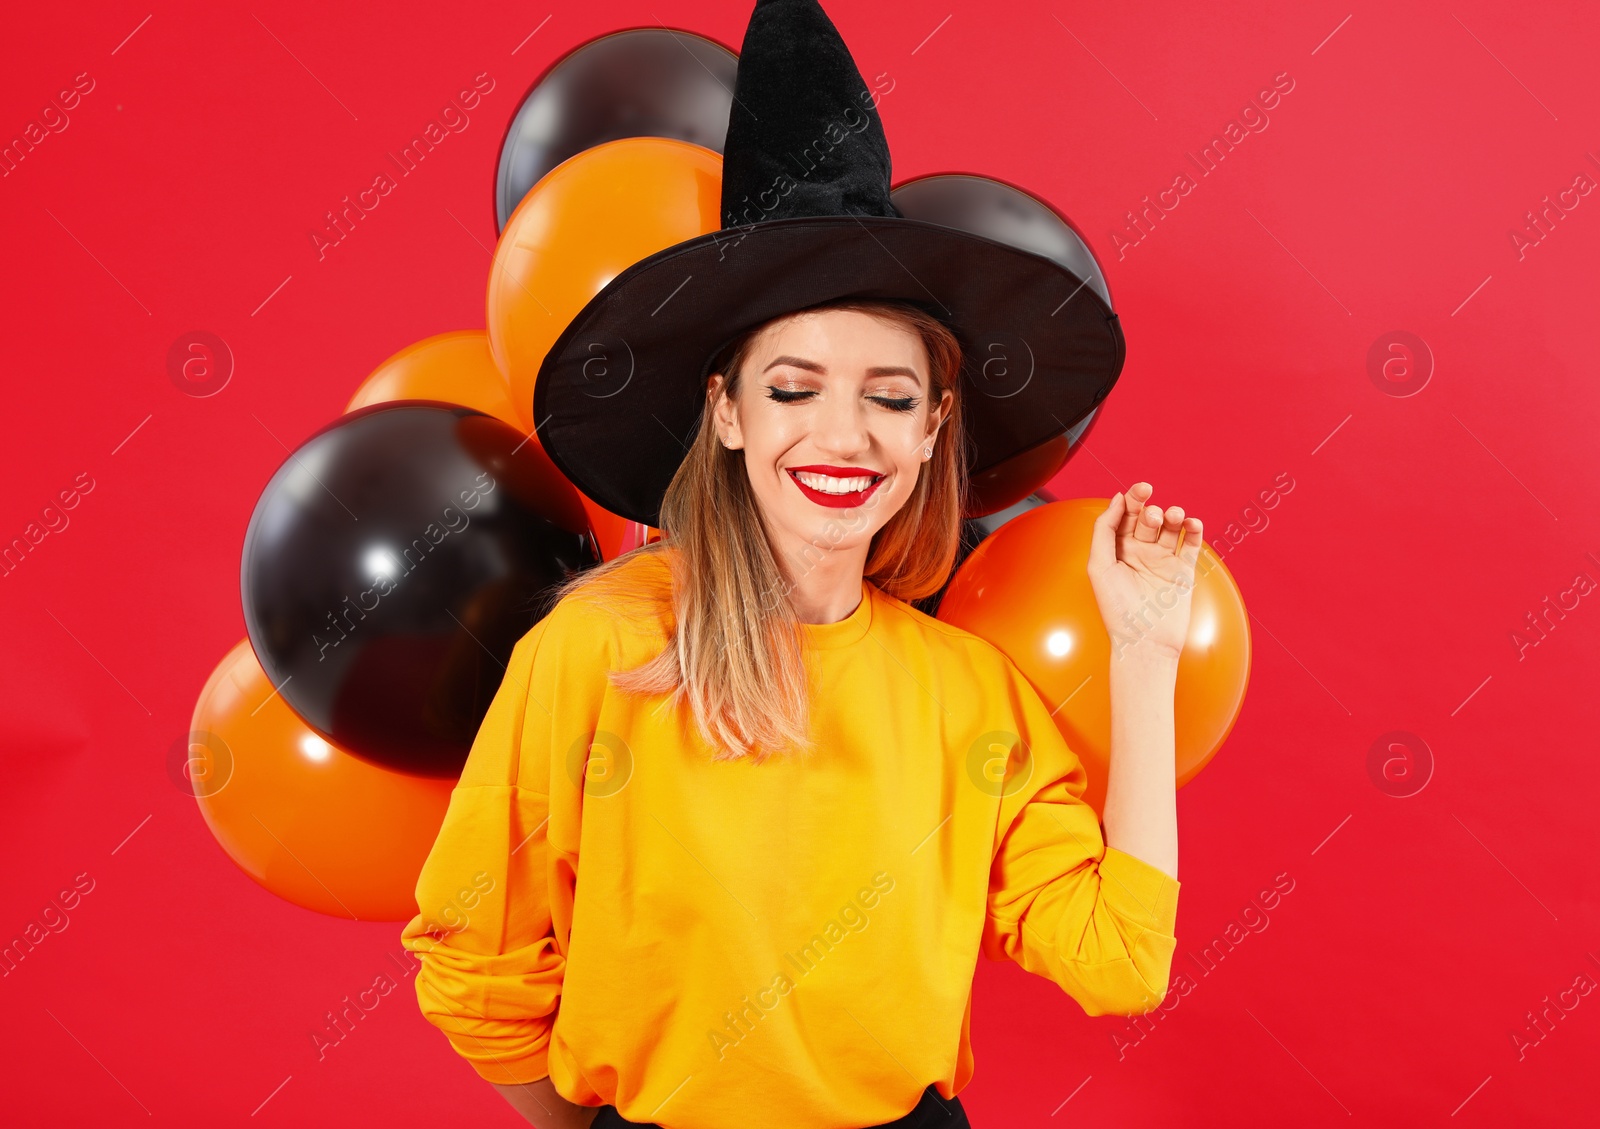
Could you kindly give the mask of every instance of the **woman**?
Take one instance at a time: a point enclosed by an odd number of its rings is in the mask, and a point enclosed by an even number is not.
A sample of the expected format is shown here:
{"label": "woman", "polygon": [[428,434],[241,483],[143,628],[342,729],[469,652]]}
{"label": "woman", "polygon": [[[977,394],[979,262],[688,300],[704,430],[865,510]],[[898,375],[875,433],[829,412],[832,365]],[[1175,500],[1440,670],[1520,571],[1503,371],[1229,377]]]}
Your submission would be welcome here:
{"label": "woman", "polygon": [[754,326],[721,351],[705,392],[699,429],[661,500],[663,540],[572,578],[554,609],[519,643],[482,727],[416,891],[422,911],[402,937],[421,960],[416,989],[424,1013],[475,1068],[539,1129],[654,1124],[673,1129],[967,1125],[957,1094],[971,1077],[970,991],[977,954],[1009,959],[1059,984],[1091,1015],[1140,1013],[1160,1003],[1168,984],[1178,892],[1172,697],[1203,526],[1180,509],[1151,507],[1145,482],[1114,498],[1094,528],[1089,574],[1108,631],[1177,589],[1178,603],[1112,659],[1112,764],[1102,828],[1082,796],[1086,775],[1032,686],[997,648],[908,605],[943,586],[956,552],[966,482],[960,347],[942,322],[903,302],[825,302]]}

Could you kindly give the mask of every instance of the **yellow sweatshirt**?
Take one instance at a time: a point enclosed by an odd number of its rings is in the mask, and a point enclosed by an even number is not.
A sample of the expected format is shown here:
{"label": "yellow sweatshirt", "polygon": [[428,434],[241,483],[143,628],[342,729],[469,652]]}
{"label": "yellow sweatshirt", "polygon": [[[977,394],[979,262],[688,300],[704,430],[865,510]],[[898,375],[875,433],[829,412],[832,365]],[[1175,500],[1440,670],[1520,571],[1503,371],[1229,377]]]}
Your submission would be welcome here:
{"label": "yellow sweatshirt", "polygon": [[[886,1123],[909,1112],[930,1082],[948,1099],[971,1079],[970,995],[978,954],[1009,959],[1062,987],[1089,1015],[1134,1014],[1155,1007],[1167,990],[1180,882],[1142,860],[1105,844],[1095,810],[1080,800],[1086,775],[1034,688],[1002,652],[977,636],[934,619],[864,581],[861,604],[841,622],[806,626],[816,750],[808,760],[712,762],[687,707],[624,694],[607,684],[606,670],[636,667],[664,647],[672,616],[619,615],[579,594],[563,601],[517,643],[415,889],[420,913],[403,929],[402,944],[420,959],[415,985],[422,1012],[486,1081],[510,1085],[549,1076],[559,1093],[581,1105],[613,1104],[626,1119],[678,1129],[742,1129],[764,1117],[818,1129]],[[631,581],[665,591],[666,562],[642,552],[626,566]]]}

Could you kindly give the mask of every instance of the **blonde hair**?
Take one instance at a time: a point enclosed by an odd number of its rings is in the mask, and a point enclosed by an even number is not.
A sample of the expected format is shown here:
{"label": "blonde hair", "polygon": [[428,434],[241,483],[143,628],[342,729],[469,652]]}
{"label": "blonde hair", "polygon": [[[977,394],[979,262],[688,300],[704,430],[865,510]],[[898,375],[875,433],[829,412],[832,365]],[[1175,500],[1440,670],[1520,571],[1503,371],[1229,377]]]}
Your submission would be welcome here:
{"label": "blonde hair", "polygon": [[[623,614],[636,614],[641,599],[660,614],[659,600],[670,599],[674,629],[666,647],[657,656],[634,669],[609,673],[610,683],[623,691],[688,699],[702,737],[715,748],[717,761],[751,756],[758,764],[779,750],[810,748],[808,679],[800,623],[788,598],[789,587],[775,557],[743,461],[743,451],[722,446],[713,419],[714,399],[707,396],[697,433],[666,491],[659,511],[662,539],[564,579],[551,593],[552,602],[582,590],[609,600]],[[871,299],[842,299],[797,310],[753,327],[723,347],[711,371],[725,374],[727,396],[737,401],[742,387],[741,369],[760,331],[796,314],[827,309],[858,310],[919,334],[927,352],[930,371],[930,411],[949,389],[952,405],[931,459],[922,464],[915,489],[905,503],[873,537],[864,570],[865,578],[889,595],[908,602],[935,594],[944,585],[957,554],[968,488],[960,380],[963,353],[953,332],[935,317],[908,303]],[[615,583],[613,575],[640,554],[658,555],[670,567],[670,591]],[[831,546],[813,546],[820,555]]]}

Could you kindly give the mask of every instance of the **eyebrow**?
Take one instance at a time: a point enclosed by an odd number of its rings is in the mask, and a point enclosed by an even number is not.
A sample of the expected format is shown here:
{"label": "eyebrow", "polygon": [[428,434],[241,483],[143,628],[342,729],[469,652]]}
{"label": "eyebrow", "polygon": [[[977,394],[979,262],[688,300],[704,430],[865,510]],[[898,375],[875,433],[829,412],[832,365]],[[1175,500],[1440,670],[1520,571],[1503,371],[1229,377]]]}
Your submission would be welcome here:
{"label": "eyebrow", "polygon": [[[781,355],[769,363],[762,371],[764,372],[781,365],[787,365],[822,374],[826,373],[826,367],[815,361],[790,355]],[[920,374],[915,370],[906,366],[892,365],[868,367],[867,374],[871,377],[902,375],[914,378],[920,387],[921,379]]]}

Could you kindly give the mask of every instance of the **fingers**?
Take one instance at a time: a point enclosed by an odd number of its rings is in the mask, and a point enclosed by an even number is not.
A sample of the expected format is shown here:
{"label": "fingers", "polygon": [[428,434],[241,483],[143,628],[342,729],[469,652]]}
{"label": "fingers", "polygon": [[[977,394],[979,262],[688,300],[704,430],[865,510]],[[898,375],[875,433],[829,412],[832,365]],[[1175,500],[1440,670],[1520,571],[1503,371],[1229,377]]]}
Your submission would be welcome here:
{"label": "fingers", "polygon": [[1189,517],[1184,524],[1184,541],[1178,553],[1181,560],[1190,568],[1196,568],[1203,541],[1203,523],[1198,517]]}
{"label": "fingers", "polygon": [[1146,542],[1157,542],[1160,538],[1163,526],[1163,515],[1160,508],[1152,505],[1146,505],[1140,510],[1133,536],[1135,540]]}
{"label": "fingers", "polygon": [[1160,544],[1169,550],[1176,552],[1178,548],[1178,542],[1184,528],[1185,515],[1183,509],[1177,506],[1168,506],[1163,513],[1163,522],[1159,537]]}
{"label": "fingers", "polygon": [[1199,518],[1188,517],[1181,506],[1170,506],[1165,509],[1148,504],[1153,492],[1151,484],[1142,481],[1132,485],[1124,495],[1126,508],[1118,525],[1119,534],[1131,534],[1135,539],[1149,543],[1159,543],[1192,565],[1196,562],[1203,539],[1203,524]]}
{"label": "fingers", "polygon": [[1116,530],[1120,536],[1135,534],[1139,526],[1141,514],[1145,504],[1153,492],[1153,486],[1145,482],[1139,482],[1132,485],[1124,494],[1125,510]]}
{"label": "fingers", "polygon": [[1126,514],[1126,498],[1121,492],[1111,498],[1106,510],[1097,518],[1092,528],[1088,564],[1091,569],[1105,569],[1116,562],[1115,542],[1117,532]]}
{"label": "fingers", "polygon": [[1154,488],[1149,482],[1140,481],[1131,486],[1127,492],[1129,507],[1129,521],[1124,524],[1124,532],[1131,532],[1135,541],[1154,542],[1160,538],[1164,521],[1161,509],[1148,504]]}

